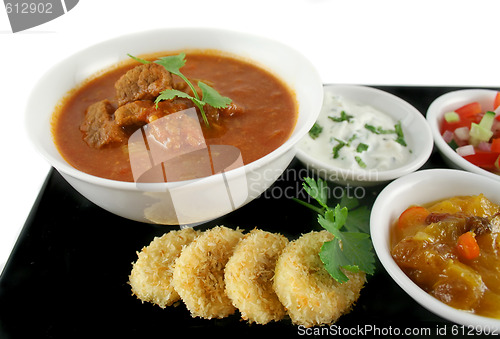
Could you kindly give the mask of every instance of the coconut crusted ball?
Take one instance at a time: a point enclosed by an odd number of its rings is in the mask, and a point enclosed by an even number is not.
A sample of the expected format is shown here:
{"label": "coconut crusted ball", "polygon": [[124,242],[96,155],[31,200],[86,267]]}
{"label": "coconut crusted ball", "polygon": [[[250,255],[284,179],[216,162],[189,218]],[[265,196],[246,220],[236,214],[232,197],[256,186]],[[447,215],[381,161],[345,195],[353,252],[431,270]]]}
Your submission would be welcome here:
{"label": "coconut crusted ball", "polygon": [[234,313],[235,309],[225,292],[224,271],[227,262],[232,255],[234,248],[243,235],[241,231],[232,229],[222,226],[218,226],[204,232],[183,250],[176,262],[173,274],[173,285],[193,317],[212,318],[222,318]]}
{"label": "coconut crusted ball", "polygon": [[326,230],[319,232],[311,232],[303,235],[298,239],[288,244],[277,261],[273,286],[275,291],[294,324],[308,327],[333,323],[342,315],[349,312],[353,304],[358,298],[365,281],[365,272],[354,273],[343,271],[350,280],[342,284],[337,283],[326,270],[319,256],[320,249],[324,242],[332,240],[334,236]]}
{"label": "coconut crusted ball", "polygon": [[260,324],[265,324],[271,321],[277,321],[283,318],[286,313],[284,308],[273,289],[272,285],[272,281],[274,274],[274,270],[278,257],[289,241],[282,235],[255,229],[245,236],[237,245],[232,256],[226,265],[225,274],[226,293],[232,301],[234,306],[239,309],[243,319]]}
{"label": "coconut crusted ball", "polygon": [[141,252],[137,252],[138,260],[134,264],[129,279],[133,294],[137,296],[140,300],[153,303],[163,308],[172,304],[180,299],[180,297],[171,284],[174,264],[184,247],[193,241],[200,233],[191,228],[187,228],[182,230],[169,232],[160,237],[155,237],[148,246],[144,247]]}

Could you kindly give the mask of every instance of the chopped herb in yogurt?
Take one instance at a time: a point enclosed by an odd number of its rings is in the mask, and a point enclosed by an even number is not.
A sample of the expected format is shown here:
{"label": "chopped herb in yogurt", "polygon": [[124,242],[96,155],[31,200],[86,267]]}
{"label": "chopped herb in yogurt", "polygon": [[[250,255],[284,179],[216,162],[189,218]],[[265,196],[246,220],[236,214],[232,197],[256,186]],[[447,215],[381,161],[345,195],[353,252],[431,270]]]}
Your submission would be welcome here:
{"label": "chopped herb in yogurt", "polygon": [[323,129],[318,123],[315,123],[312,127],[309,132],[309,136],[313,139],[316,139],[321,133]]}
{"label": "chopped herb in yogurt", "polygon": [[406,142],[401,121],[396,121],[387,114],[368,105],[359,104],[341,96],[325,92],[323,107],[318,120],[309,133],[309,137],[304,138],[299,146],[309,154],[324,161],[339,167],[349,169],[371,169],[384,170],[398,167],[407,162],[411,152]]}

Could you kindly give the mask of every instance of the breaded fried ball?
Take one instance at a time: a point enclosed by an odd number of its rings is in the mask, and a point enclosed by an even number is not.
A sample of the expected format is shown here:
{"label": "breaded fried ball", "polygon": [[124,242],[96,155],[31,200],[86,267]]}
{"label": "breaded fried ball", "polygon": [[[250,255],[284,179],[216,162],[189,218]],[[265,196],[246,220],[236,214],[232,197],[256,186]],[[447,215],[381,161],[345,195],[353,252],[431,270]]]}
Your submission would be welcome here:
{"label": "breaded fried ball", "polygon": [[324,267],[319,256],[320,249],[324,242],[332,240],[334,236],[326,230],[319,232],[311,232],[303,235],[298,239],[289,243],[278,260],[276,266],[273,287],[281,302],[285,307],[293,323],[307,327],[334,323],[340,316],[350,311],[353,304],[358,298],[365,281],[365,272],[353,273],[344,271],[350,281],[341,284],[337,283],[329,274]]}
{"label": "breaded fried ball", "polygon": [[154,303],[163,308],[171,305],[180,299],[180,297],[171,284],[173,268],[175,261],[181,253],[183,247],[192,242],[200,233],[191,228],[187,228],[182,230],[169,232],[160,237],[155,237],[150,244],[137,253],[138,257],[137,261],[133,263],[133,267],[129,279],[133,294],[137,296],[141,301]]}
{"label": "breaded fried ball", "polygon": [[273,289],[272,284],[276,262],[280,254],[289,241],[282,235],[255,229],[245,235],[235,248],[233,256],[229,260],[225,269],[225,275],[226,293],[232,301],[234,306],[240,310],[243,319],[260,324],[265,324],[271,321],[277,321],[282,319],[286,313],[284,308]]}
{"label": "breaded fried ball", "polygon": [[232,229],[222,226],[218,226],[204,232],[183,250],[176,262],[173,277],[173,285],[193,317],[212,318],[222,318],[234,313],[235,309],[225,292],[224,269],[227,262],[232,255],[234,248],[243,235],[241,231]]}

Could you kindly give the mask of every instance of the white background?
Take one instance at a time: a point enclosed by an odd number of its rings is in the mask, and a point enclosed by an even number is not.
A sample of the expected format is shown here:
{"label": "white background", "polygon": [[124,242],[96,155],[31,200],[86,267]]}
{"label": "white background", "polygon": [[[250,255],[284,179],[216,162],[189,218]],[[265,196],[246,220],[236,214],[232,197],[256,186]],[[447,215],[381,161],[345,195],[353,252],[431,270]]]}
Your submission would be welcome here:
{"label": "white background", "polygon": [[0,272],[4,266],[49,169],[48,164],[31,148],[24,131],[24,111],[27,97],[35,83],[46,70],[65,57],[92,44],[127,33],[163,27],[180,27],[191,26],[224,28],[264,35],[281,41],[299,50],[314,63],[325,83],[349,83],[364,84],[488,86],[500,87],[500,0],[417,0],[205,0],[192,0],[188,1],[158,0],[125,1],[121,0],[80,0],[77,6],[65,15],[43,25],[13,35],[4,8],[0,7],[0,112],[2,119],[2,132],[0,136]]}

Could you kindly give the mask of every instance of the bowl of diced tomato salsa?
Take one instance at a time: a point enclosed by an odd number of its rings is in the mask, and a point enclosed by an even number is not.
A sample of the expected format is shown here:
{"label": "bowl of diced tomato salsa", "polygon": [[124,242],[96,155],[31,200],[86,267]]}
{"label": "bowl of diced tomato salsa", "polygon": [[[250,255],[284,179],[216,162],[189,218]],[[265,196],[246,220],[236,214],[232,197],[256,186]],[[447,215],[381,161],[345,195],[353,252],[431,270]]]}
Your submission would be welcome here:
{"label": "bowl of diced tomato salsa", "polygon": [[500,180],[500,91],[492,89],[465,89],[447,93],[434,100],[427,110],[427,119],[434,137],[434,141],[443,158],[451,167],[466,170]]}

